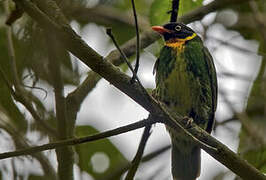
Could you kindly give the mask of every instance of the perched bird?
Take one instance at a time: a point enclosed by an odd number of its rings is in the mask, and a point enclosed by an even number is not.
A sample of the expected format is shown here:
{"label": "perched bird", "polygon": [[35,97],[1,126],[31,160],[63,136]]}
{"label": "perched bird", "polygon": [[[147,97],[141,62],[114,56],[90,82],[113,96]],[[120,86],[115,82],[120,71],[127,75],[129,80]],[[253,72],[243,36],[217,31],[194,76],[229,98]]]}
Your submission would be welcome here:
{"label": "perched bird", "polygon": [[[205,48],[201,39],[191,28],[181,23],[169,23],[162,26],[153,26],[152,29],[163,36],[165,44],[161,51],[158,59],[155,64],[154,69],[156,73],[156,84],[155,95],[157,99],[165,104],[172,113],[186,117],[185,119],[191,120],[209,133],[211,132],[214,122],[214,118],[217,102],[217,83],[216,72],[213,60],[207,48]],[[166,127],[170,135],[172,143],[172,174],[174,180],[195,180],[200,174],[200,166],[201,162],[200,153],[200,148],[183,133],[172,128]]]}

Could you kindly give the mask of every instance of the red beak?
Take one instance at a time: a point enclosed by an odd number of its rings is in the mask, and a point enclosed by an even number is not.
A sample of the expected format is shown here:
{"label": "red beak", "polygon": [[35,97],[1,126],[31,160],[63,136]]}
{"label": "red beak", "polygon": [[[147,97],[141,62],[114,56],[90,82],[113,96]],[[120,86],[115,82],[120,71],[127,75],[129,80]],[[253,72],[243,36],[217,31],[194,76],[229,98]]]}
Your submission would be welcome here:
{"label": "red beak", "polygon": [[170,30],[163,28],[165,27],[159,26],[152,26],[152,29],[157,32],[163,35],[165,33],[170,33]]}

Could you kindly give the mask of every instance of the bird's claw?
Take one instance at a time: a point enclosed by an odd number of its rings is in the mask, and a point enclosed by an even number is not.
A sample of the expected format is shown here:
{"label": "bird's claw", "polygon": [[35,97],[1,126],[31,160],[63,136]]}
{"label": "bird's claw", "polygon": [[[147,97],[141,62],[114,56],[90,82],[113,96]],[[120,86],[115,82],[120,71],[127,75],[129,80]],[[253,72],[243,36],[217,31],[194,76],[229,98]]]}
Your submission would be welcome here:
{"label": "bird's claw", "polygon": [[137,76],[133,75],[130,81],[131,84],[134,84],[136,81],[136,77]]}
{"label": "bird's claw", "polygon": [[192,127],[193,119],[193,118],[186,116],[182,119],[182,121],[186,128],[191,128]]}

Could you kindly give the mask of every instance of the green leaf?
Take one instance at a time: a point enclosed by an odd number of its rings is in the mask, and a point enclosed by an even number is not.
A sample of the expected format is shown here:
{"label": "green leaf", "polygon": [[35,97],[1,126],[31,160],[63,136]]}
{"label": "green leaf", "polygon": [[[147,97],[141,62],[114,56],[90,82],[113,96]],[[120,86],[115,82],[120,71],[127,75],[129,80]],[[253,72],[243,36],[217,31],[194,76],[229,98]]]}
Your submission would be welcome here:
{"label": "green leaf", "polygon": [[186,13],[200,6],[202,6],[202,4],[203,0],[180,0],[180,6],[178,16],[180,16],[180,17]]}
{"label": "green leaf", "polygon": [[[169,12],[171,9],[172,1],[170,0],[154,0],[151,6],[150,13],[150,21],[151,25],[158,25],[167,23],[170,19],[170,13],[166,13]],[[202,5],[203,0],[180,0],[179,4],[180,3],[178,16],[181,16],[186,13]]]}
{"label": "green leaf", "polygon": [[[14,47],[16,55],[16,62],[18,73],[19,78],[22,78],[22,76],[25,76],[25,69],[26,69],[32,72],[30,74],[27,70],[27,75],[33,74],[34,80],[36,83],[40,79],[44,80],[50,84],[52,84],[49,72],[48,65],[48,55],[47,44],[46,39],[47,37],[44,30],[36,24],[36,23],[29,19],[25,19],[26,23],[20,25],[18,30],[14,33],[13,38]],[[70,54],[64,50],[60,47],[54,46],[57,47],[57,59],[60,60],[60,64],[61,68],[62,76],[64,83],[74,85],[78,85],[78,72],[74,71],[71,61]]]}
{"label": "green leaf", "polygon": [[150,21],[151,25],[157,25],[164,24],[169,21],[170,17],[170,14],[166,13],[171,9],[171,1],[169,0],[154,0],[154,1],[151,6],[150,13]]}
{"label": "green leaf", "polygon": [[[78,155],[78,166],[79,166],[81,170],[85,171],[95,178],[96,179],[101,179],[111,172],[112,172],[118,167],[128,161],[125,158],[117,148],[107,139],[98,140],[98,141],[77,145],[79,146],[75,146],[76,151]],[[75,130],[76,134],[78,137],[87,136],[93,134],[100,133],[96,129],[90,126],[77,126]]]}

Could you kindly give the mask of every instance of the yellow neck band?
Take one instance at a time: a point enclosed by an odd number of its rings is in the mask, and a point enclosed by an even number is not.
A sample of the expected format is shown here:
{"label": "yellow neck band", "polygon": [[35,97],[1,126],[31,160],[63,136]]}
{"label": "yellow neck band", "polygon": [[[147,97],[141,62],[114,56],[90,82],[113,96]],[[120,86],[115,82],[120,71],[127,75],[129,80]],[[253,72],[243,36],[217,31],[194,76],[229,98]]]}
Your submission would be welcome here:
{"label": "yellow neck band", "polygon": [[193,35],[187,37],[183,39],[179,39],[179,38],[169,40],[165,42],[165,45],[169,47],[176,48],[180,51],[183,51],[184,50],[184,46],[182,45],[184,45],[186,41],[191,40],[197,36],[196,33],[191,34]]}

